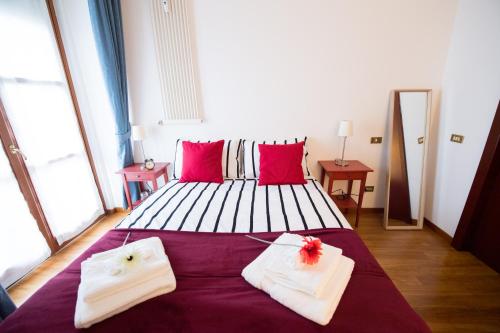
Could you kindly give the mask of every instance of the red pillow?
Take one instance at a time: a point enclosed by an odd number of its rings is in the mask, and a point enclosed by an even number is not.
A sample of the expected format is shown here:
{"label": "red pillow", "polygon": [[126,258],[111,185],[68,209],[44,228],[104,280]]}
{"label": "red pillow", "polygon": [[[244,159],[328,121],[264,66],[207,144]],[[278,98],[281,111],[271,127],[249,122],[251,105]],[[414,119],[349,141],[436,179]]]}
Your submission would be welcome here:
{"label": "red pillow", "polygon": [[223,183],[222,156],[224,140],[213,142],[214,143],[194,143],[187,141],[183,141],[183,158],[182,173],[179,182],[204,182]]}
{"label": "red pillow", "polygon": [[258,146],[260,154],[260,175],[258,185],[302,184],[306,184],[303,173],[302,164],[304,141],[294,144],[279,144],[273,145],[259,144]]}

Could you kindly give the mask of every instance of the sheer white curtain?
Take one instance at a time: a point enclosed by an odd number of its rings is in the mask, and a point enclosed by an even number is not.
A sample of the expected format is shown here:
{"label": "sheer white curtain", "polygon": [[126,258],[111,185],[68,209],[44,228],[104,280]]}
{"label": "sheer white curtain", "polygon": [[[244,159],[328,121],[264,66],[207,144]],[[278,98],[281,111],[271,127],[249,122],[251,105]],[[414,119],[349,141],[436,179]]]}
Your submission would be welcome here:
{"label": "sheer white curtain", "polygon": [[20,148],[27,157],[26,164],[51,230],[60,244],[76,235],[94,221],[97,216],[103,213],[103,209],[82,140],[51,25],[45,1],[41,0],[1,0],[0,5],[0,44],[2,48],[0,55],[0,95]]}
{"label": "sheer white curtain", "polygon": [[99,61],[91,25],[88,5],[87,1],[77,1],[55,0],[54,3],[68,62],[79,103],[81,114],[86,127],[87,136],[92,152],[105,202],[107,207],[120,207],[123,202],[123,186],[121,178],[114,173],[120,169],[117,153],[117,142],[115,134],[114,120],[110,103]]}

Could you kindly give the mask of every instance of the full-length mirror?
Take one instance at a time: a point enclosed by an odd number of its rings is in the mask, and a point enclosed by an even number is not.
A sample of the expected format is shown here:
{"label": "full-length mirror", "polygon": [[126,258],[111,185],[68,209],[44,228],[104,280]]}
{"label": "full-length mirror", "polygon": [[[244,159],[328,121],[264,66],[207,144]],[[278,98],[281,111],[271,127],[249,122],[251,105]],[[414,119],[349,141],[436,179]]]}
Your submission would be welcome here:
{"label": "full-length mirror", "polygon": [[431,90],[394,90],[391,95],[388,174],[387,193],[384,221],[385,229],[421,229],[423,225],[425,182],[425,168],[428,143],[429,121],[431,102]]}

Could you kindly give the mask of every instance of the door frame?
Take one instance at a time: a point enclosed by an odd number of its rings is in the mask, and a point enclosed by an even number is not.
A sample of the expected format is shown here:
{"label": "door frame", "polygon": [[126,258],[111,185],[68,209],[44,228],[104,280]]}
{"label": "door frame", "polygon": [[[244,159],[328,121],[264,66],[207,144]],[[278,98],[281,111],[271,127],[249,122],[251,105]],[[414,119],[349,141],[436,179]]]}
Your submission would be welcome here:
{"label": "door frame", "polygon": [[468,250],[473,234],[474,230],[479,222],[477,218],[476,214],[481,211],[481,206],[483,203],[480,199],[487,182],[494,159],[494,154],[500,142],[500,101],[499,101],[495,115],[493,119],[478,167],[472,184],[454,236],[452,242],[452,246],[458,250]]}
{"label": "door frame", "polygon": [[[13,145],[17,148],[18,146],[15,134],[8,119],[3,103],[0,96],[0,136],[3,148],[16,178],[20,189],[37,224],[40,231],[47,242],[52,254],[56,252],[72,240],[78,236],[77,235],[61,244],[58,243],[51,230],[25,163],[21,154],[11,152],[9,146]],[[105,215],[107,210],[101,186],[98,177],[80,110],[66,55],[58,23],[53,0],[45,0],[46,5],[56,43],[74,110],[80,134],[84,147],[92,172],[104,213],[89,225],[89,227],[93,225]]]}
{"label": "door frame", "polygon": [[19,187],[28,205],[30,211],[37,223],[39,229],[46,241],[52,253],[56,252],[60,247],[51,231],[36,192],[25,163],[21,154],[15,154],[11,152],[9,146],[13,145],[18,148],[18,145],[13,131],[4,108],[1,98],[0,99],[0,136],[3,148],[19,185]]}

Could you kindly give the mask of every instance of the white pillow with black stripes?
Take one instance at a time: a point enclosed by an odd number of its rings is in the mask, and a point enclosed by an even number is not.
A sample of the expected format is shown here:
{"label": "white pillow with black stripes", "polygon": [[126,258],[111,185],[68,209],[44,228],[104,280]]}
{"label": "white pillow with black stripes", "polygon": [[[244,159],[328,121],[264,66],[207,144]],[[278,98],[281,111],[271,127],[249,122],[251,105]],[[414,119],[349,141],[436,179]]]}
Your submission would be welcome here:
{"label": "white pillow with black stripes", "polygon": [[[242,139],[236,140],[224,140],[224,146],[222,156],[222,162],[223,178],[242,178],[241,171],[239,154],[241,149]],[[221,140],[219,139],[215,140],[201,141],[177,139],[176,143],[175,152],[175,157],[173,165],[173,179],[179,179],[182,173],[183,157],[183,148],[182,141],[188,141],[197,143],[204,142],[213,142]]]}
{"label": "white pillow with black stripes", "polygon": [[308,168],[307,161],[308,152],[307,151],[307,136],[302,138],[295,138],[284,140],[264,140],[260,141],[252,140],[243,140],[242,144],[243,150],[243,155],[242,164],[243,174],[244,178],[249,179],[259,178],[260,170],[260,155],[258,147],[259,144],[292,144],[304,141],[304,145],[302,162],[302,166],[303,172],[305,177],[311,177],[311,174]]}

